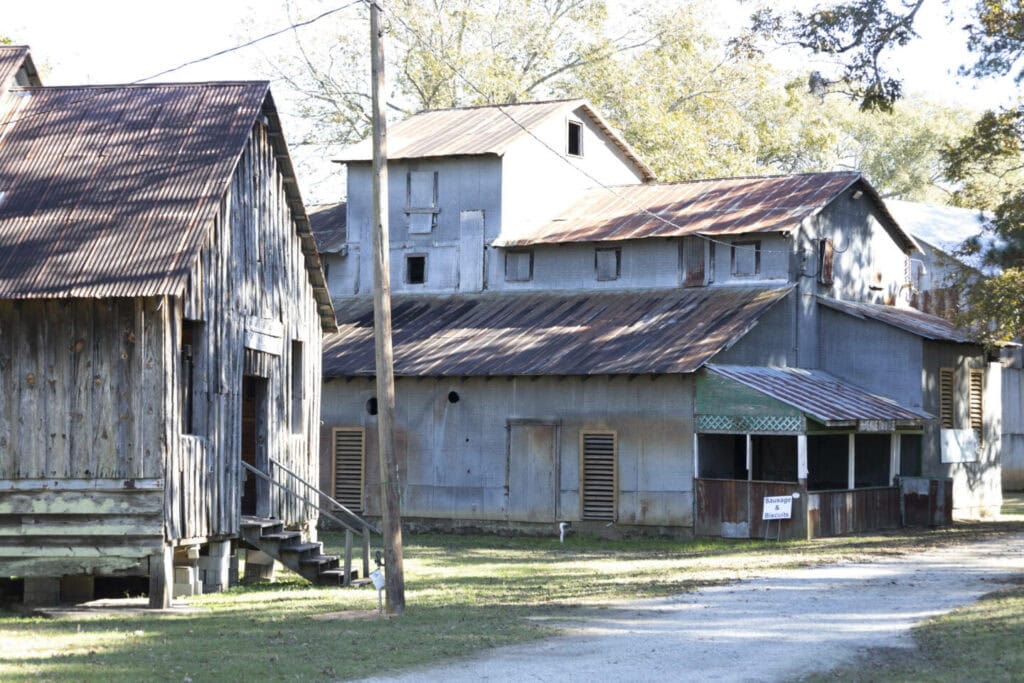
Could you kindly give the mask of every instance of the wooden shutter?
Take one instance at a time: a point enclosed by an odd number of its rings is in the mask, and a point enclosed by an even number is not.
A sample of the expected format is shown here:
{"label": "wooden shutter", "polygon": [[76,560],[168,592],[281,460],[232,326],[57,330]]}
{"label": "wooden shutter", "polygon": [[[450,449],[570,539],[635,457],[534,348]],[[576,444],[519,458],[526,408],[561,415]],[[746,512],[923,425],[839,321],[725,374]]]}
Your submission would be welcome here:
{"label": "wooden shutter", "polygon": [[684,272],[684,287],[697,287],[705,285],[705,253],[704,240],[696,237],[688,237],[683,239],[682,246],[682,256]]}
{"label": "wooden shutter", "polygon": [[939,372],[939,401],[940,427],[946,429],[953,429],[955,425],[954,410],[955,377],[953,368],[941,368]]}
{"label": "wooden shutter", "polygon": [[333,487],[332,496],[345,507],[355,512],[363,512],[363,498],[365,462],[365,434],[363,428],[334,428],[332,432],[333,456]]}
{"label": "wooden shutter", "polygon": [[829,238],[824,238],[819,241],[819,283],[826,285],[831,285],[834,281],[833,273],[834,255],[834,248],[833,241]]}
{"label": "wooden shutter", "polygon": [[983,433],[983,402],[984,370],[972,369],[969,375],[969,419],[971,429],[976,433],[979,443],[982,441]]}
{"label": "wooden shutter", "polygon": [[582,520],[615,521],[617,482],[617,449],[616,434],[612,432],[581,432],[581,496]]}

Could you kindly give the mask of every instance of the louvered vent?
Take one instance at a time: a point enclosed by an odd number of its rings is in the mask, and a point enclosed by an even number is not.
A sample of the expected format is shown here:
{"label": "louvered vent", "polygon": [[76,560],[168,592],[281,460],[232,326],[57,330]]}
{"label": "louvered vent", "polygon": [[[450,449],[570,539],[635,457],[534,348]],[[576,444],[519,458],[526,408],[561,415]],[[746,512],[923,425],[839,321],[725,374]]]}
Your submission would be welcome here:
{"label": "louvered vent", "polygon": [[941,428],[948,429],[954,429],[954,371],[950,368],[940,368],[939,385],[939,404]]}
{"label": "louvered vent", "polygon": [[363,512],[364,464],[365,442],[363,428],[338,428],[333,430],[334,462],[334,486],[333,497],[344,506],[355,512]]}
{"label": "louvered vent", "polygon": [[616,435],[612,433],[586,433],[582,433],[582,519],[587,520],[604,520],[611,521],[615,520],[616,496]]}
{"label": "louvered vent", "polygon": [[969,399],[969,416],[971,429],[977,434],[979,442],[982,440],[983,430],[983,392],[984,374],[982,370],[970,370],[970,376]]}

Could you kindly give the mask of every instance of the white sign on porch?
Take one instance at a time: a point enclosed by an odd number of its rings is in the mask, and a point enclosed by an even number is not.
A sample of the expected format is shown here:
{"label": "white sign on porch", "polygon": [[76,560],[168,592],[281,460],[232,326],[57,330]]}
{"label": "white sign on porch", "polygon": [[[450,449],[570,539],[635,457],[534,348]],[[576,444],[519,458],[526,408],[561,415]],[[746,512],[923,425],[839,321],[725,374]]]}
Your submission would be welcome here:
{"label": "white sign on porch", "polygon": [[792,506],[793,496],[768,496],[764,497],[762,520],[773,520],[790,519]]}

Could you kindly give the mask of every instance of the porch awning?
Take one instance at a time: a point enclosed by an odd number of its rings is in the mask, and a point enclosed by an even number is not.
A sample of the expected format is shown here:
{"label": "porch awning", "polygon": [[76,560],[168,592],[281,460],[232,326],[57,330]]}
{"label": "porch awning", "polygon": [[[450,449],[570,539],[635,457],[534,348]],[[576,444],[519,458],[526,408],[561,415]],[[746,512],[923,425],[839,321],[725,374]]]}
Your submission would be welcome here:
{"label": "porch awning", "polygon": [[860,431],[885,432],[901,428],[914,428],[923,426],[932,416],[922,411],[904,406],[892,400],[854,386],[824,371],[797,368],[717,365],[707,365],[703,392],[698,387],[698,428],[703,421],[700,416],[751,416],[751,402],[743,400],[742,395],[733,393],[736,405],[729,405],[729,391],[716,391],[714,386],[724,381],[756,392],[769,401],[764,407],[767,413],[780,416],[800,414],[830,428],[853,427]]}

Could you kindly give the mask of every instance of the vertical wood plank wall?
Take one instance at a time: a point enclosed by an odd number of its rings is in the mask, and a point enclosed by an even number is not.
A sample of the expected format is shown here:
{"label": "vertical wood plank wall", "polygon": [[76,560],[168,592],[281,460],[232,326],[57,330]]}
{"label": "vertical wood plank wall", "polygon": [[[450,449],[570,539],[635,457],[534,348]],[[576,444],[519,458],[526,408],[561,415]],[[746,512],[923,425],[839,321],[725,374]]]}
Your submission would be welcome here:
{"label": "vertical wood plank wall", "polygon": [[173,413],[170,366],[174,355],[170,342],[171,298],[0,300],[0,576],[58,576],[64,574],[147,573],[146,557],[164,543],[163,488],[164,453],[171,438],[169,418]]}
{"label": "vertical wood plank wall", "polygon": [[[318,477],[320,375],[321,367],[321,324],[284,184],[267,127],[257,124],[239,161],[230,186],[211,225],[207,241],[176,315],[179,330],[181,317],[203,322],[202,348],[196,349],[194,435],[183,435],[177,425],[170,461],[167,497],[169,535],[174,539],[236,534],[239,530],[241,485],[241,416],[246,318],[276,319],[285,325],[281,356],[272,356],[268,376],[268,455],[316,485]],[[271,486],[271,514],[294,526],[316,521],[317,510]],[[292,432],[292,340],[303,342],[303,423],[299,432]],[[297,482],[288,477],[277,477],[293,491],[310,497]]]}

